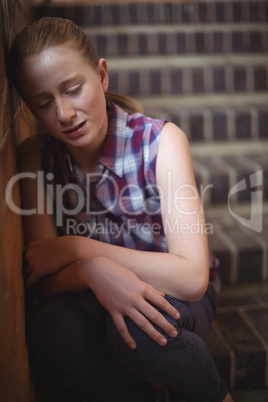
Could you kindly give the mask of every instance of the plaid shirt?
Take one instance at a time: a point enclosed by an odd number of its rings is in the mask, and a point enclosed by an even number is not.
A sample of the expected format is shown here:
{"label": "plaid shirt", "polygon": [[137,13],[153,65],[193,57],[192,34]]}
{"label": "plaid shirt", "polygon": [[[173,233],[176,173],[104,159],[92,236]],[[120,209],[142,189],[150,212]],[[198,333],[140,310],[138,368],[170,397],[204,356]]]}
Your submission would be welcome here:
{"label": "plaid shirt", "polygon": [[[104,242],[139,250],[167,252],[168,248],[161,216],[159,194],[157,189],[155,168],[160,134],[165,121],[148,118],[138,113],[130,115],[122,110],[115,104],[111,102],[109,114],[109,127],[104,146],[103,153],[97,165],[96,173],[89,175],[85,175],[74,162],[63,144],[49,135],[43,150],[43,165],[46,172],[52,172],[55,178],[55,184],[66,185],[72,189],[60,193],[65,195],[63,200],[58,198],[54,195],[55,202],[58,206],[57,213],[57,223],[61,228],[61,235],[81,235]],[[212,268],[216,268],[217,260],[211,255],[210,264]],[[62,212],[62,202],[65,212]]]}
{"label": "plaid shirt", "polygon": [[131,115],[125,112],[115,104],[111,103],[109,126],[102,155],[97,165],[96,173],[85,175],[74,162],[63,144],[50,136],[43,151],[43,165],[45,172],[52,172],[55,177],[55,184],[66,185],[73,188],[64,194],[63,206],[67,213],[63,213],[61,218],[61,198],[56,200],[58,217],[57,222],[62,234],[86,236],[100,241],[135,249],[153,251],[167,251],[167,244],[163,230],[160,209],[160,201],[156,186],[155,167],[160,133],[165,121],[148,118],[138,113]]}

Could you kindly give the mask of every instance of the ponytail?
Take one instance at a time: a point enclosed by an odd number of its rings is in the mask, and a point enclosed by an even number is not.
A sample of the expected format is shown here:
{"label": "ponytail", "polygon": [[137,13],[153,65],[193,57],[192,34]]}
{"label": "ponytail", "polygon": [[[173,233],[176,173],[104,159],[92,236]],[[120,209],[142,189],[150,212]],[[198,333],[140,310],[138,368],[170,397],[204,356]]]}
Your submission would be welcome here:
{"label": "ponytail", "polygon": [[134,99],[127,96],[111,92],[106,92],[105,94],[106,100],[109,100],[115,103],[125,111],[131,114],[138,113],[143,113],[143,110],[140,104],[135,100]]}

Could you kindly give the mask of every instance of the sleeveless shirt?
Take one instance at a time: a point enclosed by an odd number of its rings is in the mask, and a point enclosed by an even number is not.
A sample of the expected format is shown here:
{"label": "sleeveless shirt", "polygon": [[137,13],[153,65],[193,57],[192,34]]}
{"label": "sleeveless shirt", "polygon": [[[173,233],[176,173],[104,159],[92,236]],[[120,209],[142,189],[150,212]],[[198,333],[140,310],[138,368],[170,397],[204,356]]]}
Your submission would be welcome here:
{"label": "sleeveless shirt", "polygon": [[[156,160],[160,135],[165,121],[150,118],[138,113],[130,115],[114,103],[107,104],[109,119],[109,125],[102,155],[97,164],[96,173],[92,174],[84,174],[72,158],[64,144],[50,135],[46,136],[42,149],[42,167],[45,173],[45,183],[54,201],[54,214],[60,235],[79,235],[84,236],[107,243],[138,250],[162,252],[168,252],[168,247],[164,231],[164,225],[162,221],[159,191],[156,181]],[[216,280],[218,260],[210,252],[210,281]]]}

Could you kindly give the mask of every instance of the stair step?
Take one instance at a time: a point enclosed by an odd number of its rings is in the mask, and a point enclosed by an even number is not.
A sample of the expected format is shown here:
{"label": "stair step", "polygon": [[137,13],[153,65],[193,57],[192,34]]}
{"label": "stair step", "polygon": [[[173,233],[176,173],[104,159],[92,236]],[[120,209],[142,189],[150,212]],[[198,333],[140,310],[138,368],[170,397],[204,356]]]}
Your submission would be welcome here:
{"label": "stair step", "polygon": [[246,391],[264,389],[268,386],[268,370],[267,366],[268,352],[268,322],[267,318],[268,310],[268,283],[261,286],[235,287],[230,287],[226,293],[221,295],[215,321],[211,332],[207,340],[207,344],[210,350],[221,375],[225,380],[232,391]]}
{"label": "stair step", "polygon": [[[265,283],[268,278],[268,214],[263,215],[261,221],[257,227],[256,223],[250,222],[250,215],[242,217],[241,212],[234,216],[230,214],[223,219],[219,218],[210,220],[207,216],[206,227],[208,235],[208,241],[211,251],[216,255],[220,262],[219,271],[223,287],[228,285],[256,283]],[[193,228],[193,230],[204,230],[204,223],[200,222],[198,228]]]}
{"label": "stair step", "polygon": [[[231,207],[235,207],[251,202],[253,187],[255,187],[248,182],[256,177],[263,184],[261,189],[263,201],[268,201],[268,142],[265,150],[246,154],[240,154],[239,152],[222,155],[218,154],[208,154],[203,156],[193,153],[192,158],[197,187],[203,204],[207,208],[216,205],[223,205],[227,206],[229,201]],[[239,189],[231,195],[230,191],[239,183],[244,182],[244,188],[240,185]]]}
{"label": "stair step", "polygon": [[[261,105],[247,104],[244,97],[244,103],[230,104],[227,100],[221,104],[215,101],[215,99],[211,101],[212,105],[209,105],[209,101],[204,105],[202,104],[198,105],[198,99],[195,99],[195,103],[187,107],[186,102],[179,102],[178,98],[169,98],[168,103],[166,98],[161,98],[162,105],[156,106],[149,102],[144,103],[139,100],[144,109],[144,113],[149,116],[162,119],[173,122],[185,132],[191,144],[198,142],[204,143],[226,141],[257,140],[263,140],[268,139],[268,108],[267,101]],[[202,103],[205,101],[203,97]],[[232,99],[233,103],[236,100]]]}
{"label": "stair step", "polygon": [[235,56],[229,55],[225,57],[205,56],[201,58],[197,56],[180,57],[174,56],[164,57],[151,57],[150,59],[141,57],[131,59],[127,58],[118,59],[114,58],[108,61],[108,65],[110,76],[109,91],[123,93],[127,95],[135,97],[161,96],[174,95],[181,96],[191,94],[205,96],[203,95],[214,93],[218,94],[253,93],[260,93],[267,92],[268,88],[268,73],[267,69],[268,59],[268,55],[260,55],[258,56],[246,55]]}
{"label": "stair step", "polygon": [[[267,166],[268,162],[267,153],[258,152],[249,154],[239,154],[235,151],[229,156],[221,156],[197,158],[193,155],[194,166],[199,191],[202,203],[205,205],[206,223],[205,229],[208,235],[209,247],[218,258],[220,262],[220,274],[223,287],[230,284],[253,283],[261,283],[267,281],[268,277],[268,217]],[[251,192],[250,186],[258,176],[255,184],[261,184],[257,187],[259,199],[255,198],[257,194],[253,187]],[[240,182],[240,191],[229,196],[230,190]],[[192,230],[204,230],[204,222],[199,222],[199,227]],[[247,189],[242,189],[241,184],[246,185]]]}
{"label": "stair step", "polygon": [[216,23],[231,22],[240,23],[260,21],[268,21],[268,2],[264,0],[213,1],[187,2],[175,2],[151,3],[150,1],[141,3],[119,4],[85,5],[69,5],[66,2],[63,7],[60,1],[54,0],[52,6],[35,5],[35,17],[39,17],[45,15],[60,16],[74,20],[78,25],[85,26],[139,24],[157,24],[161,23],[170,24],[176,24],[180,23],[194,24],[198,22],[204,23],[218,22]]}
{"label": "stair step", "polygon": [[235,24],[215,25],[187,25],[185,24],[177,26],[169,25],[160,25],[116,26],[84,27],[84,31],[94,44],[100,57],[116,57],[121,56],[128,57],[132,57],[140,55],[146,56],[163,55],[173,55],[196,54],[200,55],[207,54],[250,53],[255,53],[266,52],[268,49],[268,30],[267,23],[247,24],[239,25]]}

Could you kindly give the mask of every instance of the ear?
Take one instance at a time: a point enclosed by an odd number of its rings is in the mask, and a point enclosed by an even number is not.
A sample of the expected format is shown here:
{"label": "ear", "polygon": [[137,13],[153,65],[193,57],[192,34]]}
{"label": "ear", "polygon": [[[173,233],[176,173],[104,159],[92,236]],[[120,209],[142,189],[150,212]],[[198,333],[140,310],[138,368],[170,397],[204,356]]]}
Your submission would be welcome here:
{"label": "ear", "polygon": [[99,69],[101,81],[104,92],[106,92],[108,88],[109,81],[109,77],[107,63],[105,59],[103,58],[102,57],[99,61]]}

